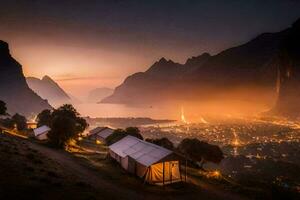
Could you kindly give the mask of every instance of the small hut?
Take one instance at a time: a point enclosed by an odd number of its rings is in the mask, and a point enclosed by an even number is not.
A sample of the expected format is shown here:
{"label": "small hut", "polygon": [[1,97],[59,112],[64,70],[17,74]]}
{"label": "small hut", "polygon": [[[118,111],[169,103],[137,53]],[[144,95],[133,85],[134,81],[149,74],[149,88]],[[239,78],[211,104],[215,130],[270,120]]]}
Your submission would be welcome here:
{"label": "small hut", "polygon": [[44,125],[42,126],[37,128],[33,130],[34,136],[36,138],[39,140],[44,140],[48,139],[47,135],[50,130],[51,130],[48,126]]}
{"label": "small hut", "polygon": [[147,183],[161,185],[182,181],[180,166],[180,160],[179,156],[172,151],[151,143],[144,141],[132,136],[127,136],[115,143],[109,146],[109,155],[118,162],[119,162],[124,169],[131,173],[135,174],[140,177],[144,179]]}
{"label": "small hut", "polygon": [[37,127],[37,122],[33,122],[29,121],[25,124],[27,124],[27,129],[36,129]]}
{"label": "small hut", "polygon": [[102,143],[105,143],[105,139],[109,136],[114,132],[114,129],[107,127],[98,127],[94,129],[93,129],[89,132],[89,136],[88,137],[92,140],[98,141]]}
{"label": "small hut", "polygon": [[87,136],[91,136],[97,133],[106,128],[107,127],[96,127],[92,129],[87,133]]}

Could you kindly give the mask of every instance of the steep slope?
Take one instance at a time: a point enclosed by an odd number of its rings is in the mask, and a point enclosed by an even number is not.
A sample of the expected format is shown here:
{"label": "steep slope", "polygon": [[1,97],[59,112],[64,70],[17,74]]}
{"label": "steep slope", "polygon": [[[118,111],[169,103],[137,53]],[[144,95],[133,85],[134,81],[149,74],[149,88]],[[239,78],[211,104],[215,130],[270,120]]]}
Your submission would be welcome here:
{"label": "steep slope", "polygon": [[187,59],[186,64],[185,62],[185,66],[189,67],[188,68],[188,71],[191,72],[192,72],[198,69],[198,67],[202,65],[206,62],[211,58],[211,55],[208,53],[204,53],[199,56],[194,57]]}
{"label": "steep slope", "polygon": [[[122,85],[117,87],[112,95],[106,98],[101,101],[103,103],[136,103],[149,100],[153,101],[166,99],[170,91],[176,87],[174,83],[177,79],[181,79],[182,76],[185,71],[185,66],[174,62],[170,60],[167,61],[165,58],[161,58],[161,59],[153,64],[146,72],[142,72],[136,73],[126,78]],[[160,96],[156,95],[156,91],[160,91]]]}
{"label": "steep slope", "polygon": [[278,89],[279,93],[278,95],[278,99],[275,106],[270,112],[270,114],[274,114],[281,115],[288,117],[300,117],[300,64],[300,19],[294,23],[292,27],[288,30],[287,35],[281,46],[280,52],[276,58],[277,62],[274,64],[277,66],[279,75],[279,82]]}
{"label": "steep slope", "polygon": [[51,108],[51,107],[46,100],[44,100],[31,90],[28,86],[22,71],[22,67],[10,54],[8,45],[5,41],[0,41],[0,99],[7,103],[8,112],[12,114],[17,112],[27,116],[38,113],[42,110],[47,108]]}
{"label": "steep slope", "polygon": [[64,103],[70,103],[71,99],[67,93],[53,80],[48,76],[45,76],[41,79],[40,79],[33,77],[27,77],[26,80],[29,87],[39,95],[43,98],[48,100],[51,105],[56,107]]}

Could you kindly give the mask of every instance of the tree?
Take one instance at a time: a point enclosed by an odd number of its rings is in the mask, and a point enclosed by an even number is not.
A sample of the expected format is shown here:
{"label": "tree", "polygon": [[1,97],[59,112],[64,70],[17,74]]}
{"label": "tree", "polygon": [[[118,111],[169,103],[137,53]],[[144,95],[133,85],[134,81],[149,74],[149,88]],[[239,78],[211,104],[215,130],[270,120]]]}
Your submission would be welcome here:
{"label": "tree", "polygon": [[126,131],[127,135],[130,135],[138,138],[142,140],[143,140],[143,136],[140,134],[140,130],[136,127],[128,127],[125,129],[125,133]]}
{"label": "tree", "polygon": [[121,129],[116,129],[111,135],[106,138],[106,144],[109,145],[110,145],[118,141],[127,136],[127,134],[125,130]]}
{"label": "tree", "polygon": [[61,148],[65,147],[67,141],[76,136],[75,125],[76,123],[74,119],[68,117],[62,116],[57,116],[55,117],[54,117],[51,125],[51,129],[49,133],[48,134],[48,138],[51,144],[55,146],[56,147]]}
{"label": "tree", "polygon": [[12,129],[16,127],[19,130],[25,130],[27,127],[27,119],[23,116],[17,113],[10,118],[6,118],[1,120],[1,123],[7,128],[8,128]]}
{"label": "tree", "polygon": [[6,114],[7,110],[6,103],[0,100],[0,115],[6,115],[7,113]]}
{"label": "tree", "polygon": [[110,145],[120,140],[128,135],[130,135],[132,136],[140,139],[143,140],[143,136],[140,134],[140,130],[136,127],[129,127],[124,130],[125,129],[116,129],[111,135],[106,138],[106,144],[109,145]]}
{"label": "tree", "polygon": [[38,114],[37,119],[37,126],[39,127],[44,125],[48,125],[46,126],[50,127],[52,119],[51,110],[47,109],[45,110],[44,110],[40,113]]}
{"label": "tree", "polygon": [[164,137],[163,138],[157,139],[146,139],[146,141],[157,145],[168,149],[171,150],[175,149],[174,148],[174,145],[168,138]]}
{"label": "tree", "polygon": [[84,131],[88,125],[85,119],[82,118],[73,106],[69,104],[65,104],[52,112],[51,116],[51,120],[50,127],[51,129],[48,134],[48,138],[50,143],[54,146],[60,148],[64,148],[69,140],[70,140],[79,136],[78,135]]}
{"label": "tree", "polygon": [[14,115],[13,115],[11,119],[14,123],[15,125],[16,123],[16,128],[19,130],[25,130],[27,127],[27,119],[23,116],[17,113]]}
{"label": "tree", "polygon": [[8,128],[13,129],[15,124],[13,120],[10,118],[4,118],[6,119],[2,119],[1,122],[4,127]]}
{"label": "tree", "polygon": [[195,138],[193,139],[187,138],[183,140],[182,140],[178,146],[178,151],[182,154],[186,156],[186,158],[195,162],[199,162],[200,163],[200,167],[203,168],[203,164],[206,162],[220,163],[221,161],[224,157],[223,153],[220,148],[216,145],[209,144],[205,142],[199,140]]}

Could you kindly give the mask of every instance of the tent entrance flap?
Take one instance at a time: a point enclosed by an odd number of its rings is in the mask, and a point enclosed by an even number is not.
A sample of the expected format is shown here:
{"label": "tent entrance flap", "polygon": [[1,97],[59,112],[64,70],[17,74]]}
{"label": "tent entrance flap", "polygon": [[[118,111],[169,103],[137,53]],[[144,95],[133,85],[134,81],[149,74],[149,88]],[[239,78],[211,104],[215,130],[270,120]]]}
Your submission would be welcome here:
{"label": "tent entrance flap", "polygon": [[167,184],[169,183],[181,181],[179,166],[179,161],[166,161],[168,162],[163,162],[155,164],[150,166],[148,171],[146,177],[145,176],[147,182],[157,184]]}

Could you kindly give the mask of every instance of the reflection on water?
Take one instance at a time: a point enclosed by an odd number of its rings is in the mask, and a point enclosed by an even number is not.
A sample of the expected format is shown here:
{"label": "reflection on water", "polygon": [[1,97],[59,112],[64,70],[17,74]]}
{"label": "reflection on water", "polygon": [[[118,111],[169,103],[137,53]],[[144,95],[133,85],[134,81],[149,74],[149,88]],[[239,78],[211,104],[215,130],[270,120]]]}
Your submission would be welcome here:
{"label": "reflection on water", "polygon": [[97,117],[148,117],[158,119],[177,119],[180,114],[179,115],[180,111],[179,109],[171,109],[166,106],[155,107],[151,106],[147,106],[133,107],[121,104],[103,104],[87,103],[83,103],[81,104],[76,104],[74,105],[75,107],[82,116]]}

